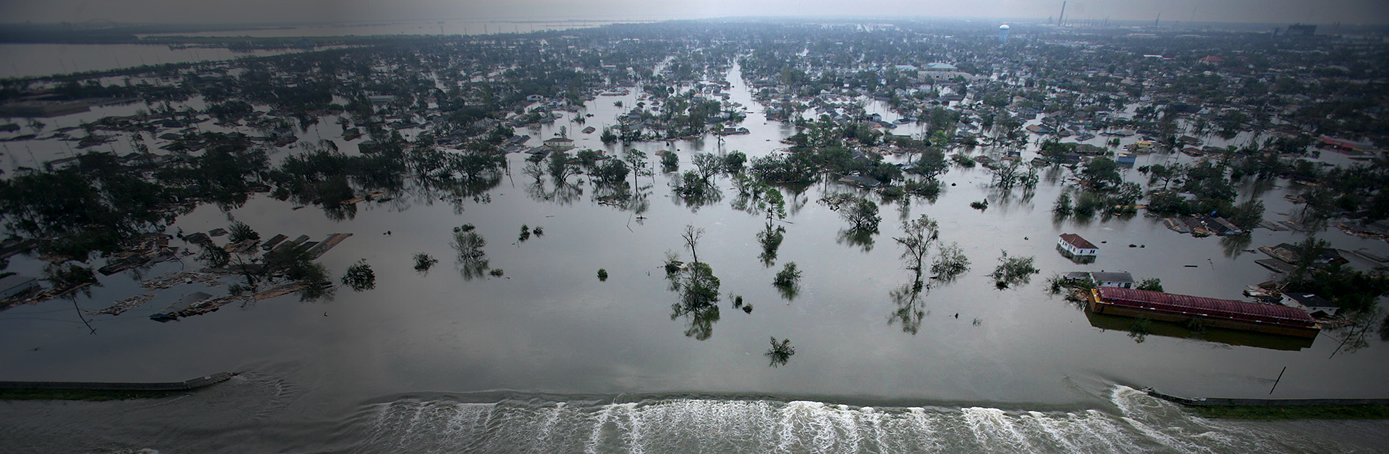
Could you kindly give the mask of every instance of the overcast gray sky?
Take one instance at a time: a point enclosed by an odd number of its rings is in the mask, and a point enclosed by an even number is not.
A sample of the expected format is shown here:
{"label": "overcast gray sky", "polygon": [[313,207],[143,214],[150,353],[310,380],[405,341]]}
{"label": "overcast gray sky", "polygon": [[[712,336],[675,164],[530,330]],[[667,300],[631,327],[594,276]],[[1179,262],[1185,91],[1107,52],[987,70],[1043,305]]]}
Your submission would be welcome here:
{"label": "overcast gray sky", "polygon": [[[497,18],[578,19],[666,19],[753,16],[842,16],[1019,18],[1045,19],[1059,14],[1062,0],[695,0],[679,1],[651,0],[403,0],[387,1],[359,0],[0,0],[0,22],[82,22],[94,20],[146,23],[202,23],[338,22],[387,20]],[[1238,22],[1389,24],[1389,0],[1070,0],[1065,16],[1076,19],[1154,20],[1160,12],[1164,22],[1188,20]]]}

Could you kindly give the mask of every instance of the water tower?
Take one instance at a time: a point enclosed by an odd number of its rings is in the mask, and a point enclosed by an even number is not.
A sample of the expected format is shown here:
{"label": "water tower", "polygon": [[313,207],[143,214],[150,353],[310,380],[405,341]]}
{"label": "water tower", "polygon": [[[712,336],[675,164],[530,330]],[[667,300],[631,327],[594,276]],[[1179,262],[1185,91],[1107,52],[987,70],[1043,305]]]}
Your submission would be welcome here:
{"label": "water tower", "polygon": [[1010,28],[1007,24],[999,26],[999,33],[998,37],[999,37],[1000,44],[1006,44],[1007,39]]}

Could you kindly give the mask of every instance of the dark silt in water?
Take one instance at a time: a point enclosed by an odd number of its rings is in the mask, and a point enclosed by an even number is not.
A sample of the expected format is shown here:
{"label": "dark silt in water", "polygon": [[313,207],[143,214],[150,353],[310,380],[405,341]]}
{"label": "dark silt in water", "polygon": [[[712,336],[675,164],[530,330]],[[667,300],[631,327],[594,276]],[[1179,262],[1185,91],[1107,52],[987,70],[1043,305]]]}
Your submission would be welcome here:
{"label": "dark silt in water", "polygon": [[[1270,278],[1245,249],[1300,240],[1305,234],[1256,230],[1248,244],[1178,235],[1151,218],[1053,222],[1049,211],[1061,183],[1045,179],[1032,197],[992,192],[985,169],[951,169],[939,200],[881,204],[882,230],[869,244],[846,242],[844,220],[816,200],[846,187],[828,182],[787,194],[789,217],[776,265],[763,266],[756,236],[765,218],[732,208],[732,182],[721,177],[722,201],[700,207],[675,202],[665,175],[642,178],[651,188],[649,211],[637,214],[595,202],[590,186],[571,198],[532,189],[520,155],[512,155],[512,173],[484,200],[448,201],[426,191],[405,191],[382,203],[364,202],[351,220],[331,221],[317,207],[300,208],[262,196],[227,214],[207,205],[177,222],[184,233],[228,226],[231,216],[268,236],[355,234],[321,259],[335,276],[363,257],[376,269],[377,289],[361,293],[339,290],[333,300],[301,304],[292,295],[158,325],[146,317],[191,292],[226,293],[226,287],[179,285],[124,315],[91,317],[92,335],[65,299],[0,312],[0,380],[175,381],[225,370],[243,373],[231,381],[180,398],[123,402],[4,402],[0,407],[0,451],[195,452],[513,452],[1337,452],[1382,450],[1389,426],[1379,420],[1259,423],[1202,419],[1134,390],[1146,386],[1185,396],[1263,397],[1286,365],[1274,398],[1382,398],[1389,375],[1389,348],[1372,338],[1367,347],[1335,354],[1343,333],[1327,331],[1308,345],[1272,344],[1247,337],[1186,338],[1158,328],[1140,344],[1114,323],[1092,321],[1073,305],[1044,291],[1046,277],[1075,270],[1129,270],[1137,279],[1158,277],[1169,292],[1237,299],[1244,287]],[[973,264],[970,272],[914,301],[893,300],[891,291],[912,282],[893,237],[921,213],[939,221],[944,242],[958,242]],[[661,265],[668,249],[687,259],[679,234],[686,224],[705,229],[698,255],[722,281],[717,321],[671,314],[678,295],[668,291]],[[763,119],[734,69],[734,100],[750,107],[746,135],[673,143],[686,170],[694,153],[739,150],[755,157],[773,153],[790,127]],[[453,258],[452,229],[468,222],[486,239],[489,264],[504,276],[466,279]],[[1003,252],[1035,258],[1042,272],[1027,285],[999,291],[987,276]],[[129,272],[111,277],[74,302],[85,314],[144,291]],[[1076,232],[1102,247],[1094,264],[1075,265],[1055,252],[1057,234]],[[536,144],[565,126],[581,146],[616,152],[573,122],[523,132]],[[787,300],[770,283],[785,262],[795,262],[803,272],[797,297]],[[601,127],[619,112],[612,101],[636,102],[635,94],[590,102],[588,125]],[[1332,231],[1319,234],[1338,248],[1385,251],[1385,244]],[[782,367],[767,367],[768,338],[790,339],[797,352]],[[1271,221],[1296,210],[1279,186],[1261,194]],[[425,275],[414,270],[412,254],[425,251],[441,261]],[[201,265],[187,259],[143,271],[144,278]],[[39,276],[42,262],[15,257],[9,270]],[[305,134],[341,141],[331,120]],[[904,312],[922,314],[912,334],[893,316]],[[756,306],[750,314],[732,308],[729,292]],[[697,322],[707,325],[707,340],[686,335]],[[545,232],[517,242],[522,224]],[[1138,165],[1187,157],[1149,154]],[[988,211],[973,210],[968,203],[988,197]],[[34,154],[62,156],[35,141]],[[666,143],[634,145],[652,154]]]}

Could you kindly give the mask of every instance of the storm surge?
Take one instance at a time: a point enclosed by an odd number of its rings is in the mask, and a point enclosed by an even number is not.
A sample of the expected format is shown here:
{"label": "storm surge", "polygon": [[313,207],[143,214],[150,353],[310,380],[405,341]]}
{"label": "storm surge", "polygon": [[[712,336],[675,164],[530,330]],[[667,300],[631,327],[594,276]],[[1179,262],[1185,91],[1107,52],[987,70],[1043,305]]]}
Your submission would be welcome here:
{"label": "storm surge", "polygon": [[489,403],[462,402],[444,398],[406,398],[365,405],[338,430],[338,447],[355,452],[982,452],[1350,452],[1358,447],[1277,424],[1209,420],[1193,416],[1176,406],[1126,386],[1113,387],[1107,408],[1054,411],[951,406],[859,406],[800,401],[681,398],[648,398],[633,402],[559,401],[511,398]]}

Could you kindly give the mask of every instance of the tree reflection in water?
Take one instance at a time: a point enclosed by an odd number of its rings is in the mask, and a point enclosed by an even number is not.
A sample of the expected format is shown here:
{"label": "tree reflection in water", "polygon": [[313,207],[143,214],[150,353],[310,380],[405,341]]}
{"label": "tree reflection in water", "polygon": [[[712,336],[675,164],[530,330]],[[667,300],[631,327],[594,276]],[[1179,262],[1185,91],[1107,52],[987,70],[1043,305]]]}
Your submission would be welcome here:
{"label": "tree reflection in water", "polygon": [[471,223],[454,229],[454,237],[450,245],[457,251],[457,264],[463,277],[467,280],[484,277],[489,267],[489,261],[482,249],[486,244],[485,239],[475,231]]}
{"label": "tree reflection in water", "polygon": [[682,239],[692,255],[692,261],[686,265],[680,261],[678,254],[668,251],[665,266],[666,276],[669,282],[669,289],[680,294],[679,302],[672,305],[671,321],[686,316],[689,324],[684,335],[706,341],[712,334],[712,325],[720,319],[718,303],[720,299],[720,281],[713,273],[712,269],[708,264],[698,261],[697,246],[704,233],[703,229],[687,224],[682,235]]}
{"label": "tree reflection in water", "polygon": [[[913,272],[912,281],[890,291],[889,295],[894,307],[893,312],[889,314],[888,325],[900,323],[904,332],[915,335],[919,330],[921,321],[927,313],[924,309],[924,299],[932,287],[952,282],[969,270],[970,262],[956,243],[945,245],[939,244],[939,228],[937,223],[924,214],[917,219],[903,224],[904,236],[892,238],[903,247],[902,257],[906,269]],[[928,270],[933,274],[928,280],[923,280],[926,261],[932,249],[938,251]]]}
{"label": "tree reflection in water", "polygon": [[854,229],[840,229],[836,237],[837,244],[860,248],[864,253],[871,252],[874,246],[874,232]]}
{"label": "tree reflection in water", "polygon": [[928,290],[918,280],[913,283],[906,283],[890,291],[889,295],[894,305],[894,310],[889,316],[889,325],[900,323],[903,331],[913,335],[917,334],[920,324],[926,313],[923,309],[924,305],[924,297]]}
{"label": "tree reflection in water", "polygon": [[790,344],[789,338],[778,341],[774,336],[770,338],[771,347],[764,355],[769,357],[769,367],[778,367],[786,364],[791,356],[795,354],[795,349]]}
{"label": "tree reflection in water", "polygon": [[700,340],[705,340],[712,336],[712,327],[720,318],[720,311],[718,305],[720,298],[719,288],[721,283],[706,263],[694,262],[683,266],[681,270],[667,275],[671,290],[679,293],[680,301],[672,305],[671,321],[683,317],[688,318],[688,326],[684,335]]}
{"label": "tree reflection in water", "polygon": [[526,194],[535,201],[552,202],[561,205],[571,205],[583,195],[583,188],[577,185],[566,182],[556,184],[552,187],[547,186],[544,181],[539,181],[526,187]]}
{"label": "tree reflection in water", "polygon": [[1252,237],[1248,232],[1236,235],[1220,236],[1220,241],[1225,257],[1233,259],[1239,257],[1252,242]]}

